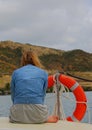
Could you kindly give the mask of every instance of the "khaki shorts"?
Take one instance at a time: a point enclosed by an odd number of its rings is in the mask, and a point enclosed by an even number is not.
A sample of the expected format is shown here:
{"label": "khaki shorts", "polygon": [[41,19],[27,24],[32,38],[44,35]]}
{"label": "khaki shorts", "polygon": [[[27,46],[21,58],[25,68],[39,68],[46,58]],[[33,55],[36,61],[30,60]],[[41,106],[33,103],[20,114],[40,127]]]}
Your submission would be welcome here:
{"label": "khaki shorts", "polygon": [[10,122],[15,123],[42,123],[46,122],[48,117],[48,113],[47,106],[46,105],[36,104],[15,104],[17,105],[13,105],[10,109],[10,117],[9,115]]}

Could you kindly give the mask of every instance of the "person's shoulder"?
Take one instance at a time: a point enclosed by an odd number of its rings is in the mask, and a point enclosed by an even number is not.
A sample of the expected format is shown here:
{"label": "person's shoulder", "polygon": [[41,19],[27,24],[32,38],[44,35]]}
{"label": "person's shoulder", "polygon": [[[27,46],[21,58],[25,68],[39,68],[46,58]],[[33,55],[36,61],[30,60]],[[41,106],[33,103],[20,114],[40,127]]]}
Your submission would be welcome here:
{"label": "person's shoulder", "polygon": [[46,76],[48,76],[48,74],[46,70],[39,68],[41,72],[42,73]]}
{"label": "person's shoulder", "polygon": [[24,68],[22,67],[18,68],[13,71],[13,74],[15,74],[22,70]]}

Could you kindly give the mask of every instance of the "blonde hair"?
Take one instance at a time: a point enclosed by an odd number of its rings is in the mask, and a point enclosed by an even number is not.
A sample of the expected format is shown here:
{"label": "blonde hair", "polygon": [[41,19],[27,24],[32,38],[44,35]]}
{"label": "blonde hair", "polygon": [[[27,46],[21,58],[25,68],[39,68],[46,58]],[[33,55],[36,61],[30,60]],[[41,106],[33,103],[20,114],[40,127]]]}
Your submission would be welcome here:
{"label": "blonde hair", "polygon": [[23,52],[21,60],[21,65],[24,66],[30,64],[31,64],[38,67],[43,68],[43,67],[38,58],[36,54],[36,53],[31,50],[29,51],[27,51]]}

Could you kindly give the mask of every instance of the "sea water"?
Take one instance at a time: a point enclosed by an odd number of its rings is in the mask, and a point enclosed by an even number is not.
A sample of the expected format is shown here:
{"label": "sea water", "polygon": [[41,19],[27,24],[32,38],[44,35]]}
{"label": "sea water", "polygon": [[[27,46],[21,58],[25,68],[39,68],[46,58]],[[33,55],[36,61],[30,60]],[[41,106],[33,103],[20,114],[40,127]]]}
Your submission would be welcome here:
{"label": "sea water", "polygon": [[[61,102],[62,109],[66,117],[67,117],[72,115],[74,110],[75,110],[76,105],[75,101],[75,97],[74,97],[73,93],[72,93],[68,92],[70,93],[65,94],[67,93],[62,94],[64,95],[60,97],[62,98],[60,104]],[[9,110],[12,105],[11,96],[9,95],[5,95],[7,96],[0,96],[0,117],[8,117],[9,115]],[[87,100],[87,105],[88,105],[86,113],[83,119],[82,118],[82,122],[91,123],[92,123],[92,91],[88,92],[86,92]],[[54,112],[54,110],[56,102],[56,95],[53,93],[49,93],[47,94],[46,95],[45,103],[48,107],[49,115],[53,114]]]}

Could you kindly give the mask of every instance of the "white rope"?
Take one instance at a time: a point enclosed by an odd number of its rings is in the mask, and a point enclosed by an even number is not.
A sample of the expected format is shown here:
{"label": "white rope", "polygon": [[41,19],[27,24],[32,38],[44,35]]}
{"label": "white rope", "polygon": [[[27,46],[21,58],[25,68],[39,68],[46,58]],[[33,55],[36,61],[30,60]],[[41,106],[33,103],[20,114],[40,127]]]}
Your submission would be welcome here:
{"label": "white rope", "polygon": [[60,82],[61,86],[62,84],[64,88],[67,88],[67,92],[65,89],[65,94],[66,92],[68,96],[64,96],[64,95],[62,96],[76,103],[81,103],[86,104],[87,108],[88,116],[88,123],[90,124],[91,123],[91,119],[90,114],[91,116],[89,108],[88,101],[86,102],[81,101],[77,101],[71,98],[69,94],[69,89]]}
{"label": "white rope", "polygon": [[[88,102],[77,101],[71,98],[69,93],[69,89],[60,82],[58,80],[58,82],[60,85],[59,92],[60,106],[60,120],[66,120],[66,118],[63,106],[62,100],[62,96],[70,100],[71,101],[75,102],[76,103],[83,103],[87,105],[88,117],[88,123],[91,123],[90,118],[91,120],[90,116],[90,112],[88,104]],[[58,112],[57,104],[57,100],[56,99],[55,104],[53,114],[56,115],[58,115],[57,110]],[[56,84],[54,84],[53,89],[54,94],[55,93],[54,97],[55,95],[55,100],[57,97],[57,91]],[[63,91],[66,95],[66,96],[63,95]],[[55,77],[53,77],[54,79],[52,80],[55,80]]]}
{"label": "white rope", "polygon": [[[65,88],[62,86],[59,92],[60,106],[60,113],[59,117],[60,115],[60,120],[66,120],[65,113],[64,114],[63,104],[61,98],[61,94],[62,96],[63,91],[65,91]],[[57,115],[58,115],[58,111],[57,104],[58,104],[56,99],[55,103],[56,101],[54,109],[54,113],[52,114]],[[53,89],[54,92],[56,97],[57,97],[56,94],[57,96],[57,91],[56,84],[54,84]]]}

